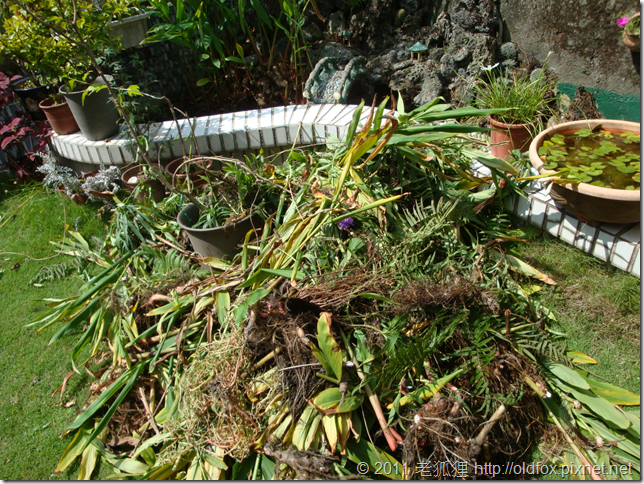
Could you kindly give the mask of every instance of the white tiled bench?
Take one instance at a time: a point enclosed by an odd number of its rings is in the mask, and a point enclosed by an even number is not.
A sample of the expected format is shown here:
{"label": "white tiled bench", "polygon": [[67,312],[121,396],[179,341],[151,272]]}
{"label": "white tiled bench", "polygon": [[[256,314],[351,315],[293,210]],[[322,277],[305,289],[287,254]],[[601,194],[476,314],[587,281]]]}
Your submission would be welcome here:
{"label": "white tiled bench", "polygon": [[[186,138],[191,135],[190,123],[194,123],[193,155],[196,146],[201,154],[215,154],[233,156],[254,152],[259,149],[285,148],[290,146],[324,143],[329,135],[344,139],[357,105],[309,105],[288,106],[208,116],[179,121],[181,128],[181,135]],[[536,180],[527,190],[528,198],[514,197],[506,206],[513,214],[576,247],[620,269],[640,278],[640,224],[621,225],[601,224],[595,227],[581,222],[573,215],[559,209],[551,199],[546,188]],[[75,161],[89,172],[102,162],[106,165],[122,165],[135,161],[134,149],[123,130],[119,135],[105,141],[90,142],[79,133],[65,136],[54,135],[52,142],[55,149],[62,157]],[[176,125],[172,120],[151,125],[148,132],[152,157],[163,162],[183,156]],[[365,109],[360,117],[363,122],[368,115],[369,110]]]}
{"label": "white tiled bench", "polygon": [[[341,138],[345,136],[357,105],[318,105],[287,106],[231,113],[179,120],[181,135],[186,141],[186,149],[195,155],[197,150],[204,155],[216,154],[223,155],[261,149],[324,143],[329,135]],[[119,134],[107,140],[89,141],[80,133],[53,136],[52,143],[58,154],[67,159],[85,165],[123,165],[135,161],[135,148],[123,127]],[[172,120],[151,125],[145,133],[149,136],[150,156],[163,162],[183,156],[177,125]],[[194,124],[194,136],[189,143],[187,138],[191,137],[191,124]],[[365,109],[361,117],[363,121],[369,114]]]}

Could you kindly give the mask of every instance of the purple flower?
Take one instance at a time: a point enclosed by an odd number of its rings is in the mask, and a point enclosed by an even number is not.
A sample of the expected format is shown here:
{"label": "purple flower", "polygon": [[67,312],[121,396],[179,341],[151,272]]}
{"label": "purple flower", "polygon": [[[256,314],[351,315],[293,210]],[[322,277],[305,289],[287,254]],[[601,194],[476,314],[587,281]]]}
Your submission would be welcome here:
{"label": "purple flower", "polygon": [[629,20],[629,17],[622,17],[617,20],[617,25],[619,26],[623,26],[627,24]]}
{"label": "purple flower", "polygon": [[339,222],[338,225],[340,229],[344,230],[348,230],[352,228],[354,223],[354,221],[351,217],[347,217]]}

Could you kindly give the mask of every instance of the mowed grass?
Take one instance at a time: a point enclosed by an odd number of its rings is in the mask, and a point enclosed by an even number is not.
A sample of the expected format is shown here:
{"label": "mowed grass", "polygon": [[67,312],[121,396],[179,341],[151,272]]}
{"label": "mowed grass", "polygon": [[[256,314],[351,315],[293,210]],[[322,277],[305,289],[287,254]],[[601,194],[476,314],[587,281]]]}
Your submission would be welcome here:
{"label": "mowed grass", "polygon": [[557,281],[557,286],[546,286],[540,291],[542,303],[555,312],[558,321],[550,328],[566,334],[568,348],[587,354],[598,361],[598,365],[586,365],[585,368],[611,383],[640,394],[640,344],[641,340],[640,319],[640,279],[610,267],[606,263],[548,235],[520,247],[521,258]]}
{"label": "mowed grass", "polygon": [[7,480],[75,479],[78,474],[78,462],[63,473],[53,474],[59,459],[71,438],[59,439],[89,395],[89,377],[75,376],[70,380],[62,403],[76,401],[75,405],[65,408],[59,405],[59,395],[51,397],[71,368],[69,356],[78,335],[70,335],[49,346],[48,341],[59,328],[51,327],[39,333],[35,327],[25,328],[26,323],[46,309],[45,303],[36,300],[43,298],[61,298],[75,295],[83,282],[75,273],[65,279],[42,283],[42,288],[28,284],[42,266],[48,266],[70,259],[64,256],[38,261],[56,254],[56,248],[49,243],[52,237],[63,235],[65,220],[72,228],[76,225],[84,236],[94,235],[104,237],[105,228],[97,213],[97,206],[79,206],[57,193],[50,194],[35,186],[22,189],[6,183],[0,186],[0,274],[0,463],[0,479]]}

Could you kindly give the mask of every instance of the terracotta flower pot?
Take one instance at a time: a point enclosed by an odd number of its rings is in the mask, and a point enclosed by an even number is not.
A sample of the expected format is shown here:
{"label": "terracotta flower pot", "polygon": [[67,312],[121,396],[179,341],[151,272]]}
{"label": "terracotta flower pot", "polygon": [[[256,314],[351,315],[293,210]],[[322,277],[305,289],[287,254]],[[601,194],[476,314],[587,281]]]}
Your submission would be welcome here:
{"label": "terracotta flower pot", "polygon": [[178,184],[180,185],[185,184],[187,177],[185,173],[185,167],[190,166],[189,176],[194,188],[198,188],[203,186],[207,183],[202,177],[206,174],[204,169],[218,169],[214,160],[195,158],[187,162],[186,162],[183,157],[171,161],[164,167],[170,177],[170,181],[173,185]]}
{"label": "terracotta flower pot", "polygon": [[[142,165],[134,165],[122,172],[121,177],[122,182],[130,192],[134,191],[136,187],[140,184],[150,187],[153,200],[157,203],[165,198],[165,187],[159,180],[150,178],[142,179],[138,176],[142,173]],[[145,202],[148,197],[148,192],[144,190],[137,195],[136,200],[140,202]],[[157,165],[158,169],[163,173],[164,169],[161,165]],[[129,181],[134,177],[138,178],[135,183]]]}
{"label": "terracotta flower pot", "polygon": [[43,111],[52,129],[59,135],[65,135],[74,133],[80,130],[67,103],[58,104],[54,105],[53,99],[48,98],[39,103],[39,106]]}
{"label": "terracotta flower pot", "polygon": [[[640,36],[636,35],[629,35],[624,29],[623,34],[623,43],[631,50],[636,52],[640,52],[640,47],[641,41]],[[640,16],[640,13],[636,13],[633,18]]]}
{"label": "terracotta flower pot", "polygon": [[522,152],[527,152],[533,136],[529,130],[531,126],[527,124],[507,124],[496,120],[488,115],[488,120],[492,129],[491,134],[491,151],[493,155],[501,159],[505,159],[513,150],[518,149]]}
{"label": "terracotta flower pot", "polygon": [[[635,223],[640,221],[640,191],[616,189],[595,186],[587,183],[569,184],[564,185],[553,183],[551,187],[551,195],[554,201],[567,210],[575,214],[580,220],[585,221],[612,223]],[[584,128],[593,128],[598,125],[610,130],[632,131],[639,134],[641,124],[629,121],[598,119],[591,120],[574,121],[559,124],[540,133],[532,142],[529,149],[529,155],[532,165],[541,173],[556,173],[551,170],[544,169],[544,163],[538,155],[538,149],[542,146],[543,142],[557,132],[572,132]]]}

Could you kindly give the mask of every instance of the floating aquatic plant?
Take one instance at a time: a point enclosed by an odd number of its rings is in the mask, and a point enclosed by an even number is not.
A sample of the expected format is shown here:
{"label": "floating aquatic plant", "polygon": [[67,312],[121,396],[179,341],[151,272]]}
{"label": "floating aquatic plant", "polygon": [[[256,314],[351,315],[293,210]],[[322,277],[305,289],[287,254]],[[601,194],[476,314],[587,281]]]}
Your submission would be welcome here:
{"label": "floating aquatic plant", "polygon": [[639,134],[632,132],[625,132],[621,133],[600,129],[594,131],[588,128],[584,128],[569,134],[556,133],[539,148],[538,153],[544,162],[544,168],[557,171],[560,179],[567,183],[587,183],[602,187],[622,189],[639,190],[640,174]]}

